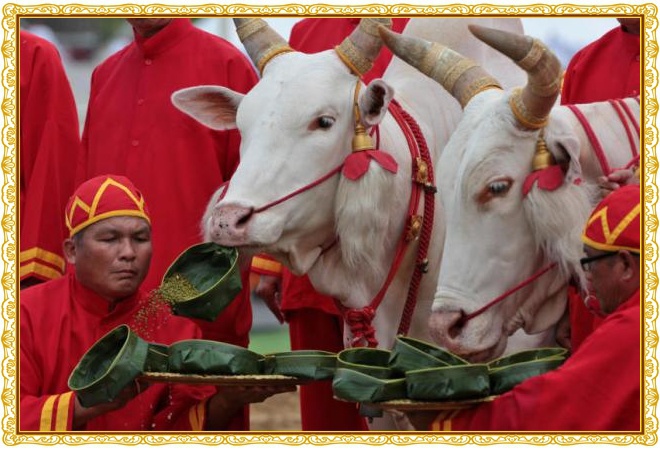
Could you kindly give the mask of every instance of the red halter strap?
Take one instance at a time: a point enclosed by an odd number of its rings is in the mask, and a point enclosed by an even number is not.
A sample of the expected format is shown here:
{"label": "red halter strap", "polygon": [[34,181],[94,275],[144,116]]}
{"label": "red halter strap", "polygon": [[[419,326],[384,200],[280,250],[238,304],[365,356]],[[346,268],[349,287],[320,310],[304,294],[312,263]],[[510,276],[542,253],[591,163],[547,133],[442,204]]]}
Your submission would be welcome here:
{"label": "red halter strap", "polygon": [[611,173],[611,169],[608,162],[601,144],[590,124],[580,109],[575,105],[570,104],[566,106],[574,113],[587,135],[601,166],[602,170],[605,175]]}
{"label": "red halter strap", "polygon": [[626,118],[632,121],[634,127],[636,127],[637,135],[639,135],[639,126],[626,103],[621,100],[609,100],[609,102],[614,109],[623,125],[627,135],[633,159],[638,155],[638,151],[632,130]]}
{"label": "red halter strap", "polygon": [[[406,334],[409,328],[411,317],[416,304],[417,295],[422,274],[426,272],[428,262],[426,258],[433,224],[434,212],[434,195],[436,188],[433,183],[433,166],[425,139],[419,127],[413,118],[401,108],[397,101],[390,102],[389,111],[400,127],[406,138],[410,152],[413,170],[413,182],[408,210],[409,224],[402,234],[397,245],[394,259],[384,283],[379,291],[367,307],[359,309],[348,308],[337,302],[337,305],[350,329],[353,336],[350,346],[358,346],[363,343],[370,347],[374,347],[378,344],[372,322],[374,316],[400,266],[409,243],[417,237],[411,235],[411,230],[414,226],[414,222],[419,222],[420,217],[414,215],[417,211],[422,192],[425,198],[421,229],[419,233],[419,244],[415,267],[409,288],[404,311],[398,329],[398,333]],[[419,159],[425,163],[427,177],[421,176],[420,164]]]}
{"label": "red halter strap", "polygon": [[[616,100],[608,100],[609,104],[612,106],[620,120],[626,132],[628,139],[632,155],[632,159],[625,167],[628,168],[633,165],[639,158],[639,154],[638,147],[635,143],[632,127],[634,127],[639,135],[639,125],[628,105],[621,99]],[[582,126],[599,161],[603,174],[609,175],[612,171],[602,146],[595,132],[585,116],[579,108],[575,105],[566,105],[575,115],[579,122]]]}
{"label": "red halter strap", "polygon": [[484,306],[473,312],[462,317],[461,322],[465,323],[483,313],[487,310],[536,280],[544,274],[557,266],[557,262],[554,262],[541,269],[525,280],[516,286],[510,289],[492,300]]}

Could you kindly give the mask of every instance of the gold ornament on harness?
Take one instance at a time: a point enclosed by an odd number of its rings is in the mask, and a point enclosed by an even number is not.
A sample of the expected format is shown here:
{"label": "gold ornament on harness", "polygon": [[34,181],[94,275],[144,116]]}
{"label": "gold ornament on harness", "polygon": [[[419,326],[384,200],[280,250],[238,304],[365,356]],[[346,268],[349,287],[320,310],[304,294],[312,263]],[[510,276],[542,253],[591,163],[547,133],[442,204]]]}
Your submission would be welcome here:
{"label": "gold ornament on harness", "polygon": [[532,170],[535,171],[544,169],[557,164],[553,154],[548,150],[547,145],[545,141],[542,129],[537,138],[536,147],[534,156],[532,164]]}
{"label": "gold ornament on harness", "polygon": [[410,217],[409,223],[406,234],[406,242],[410,242],[417,239],[420,235],[423,222],[423,217],[420,215],[414,215]]}
{"label": "gold ornament on harness", "polygon": [[425,186],[429,184],[429,172],[427,163],[420,157],[417,157],[415,162],[416,164],[415,178],[415,182]]}
{"label": "gold ornament on harness", "polygon": [[355,131],[352,141],[352,152],[356,152],[368,150],[372,150],[375,148],[371,136],[367,133],[365,128],[361,121],[358,102],[360,87],[361,89],[361,82],[358,78],[356,85],[354,96]]}

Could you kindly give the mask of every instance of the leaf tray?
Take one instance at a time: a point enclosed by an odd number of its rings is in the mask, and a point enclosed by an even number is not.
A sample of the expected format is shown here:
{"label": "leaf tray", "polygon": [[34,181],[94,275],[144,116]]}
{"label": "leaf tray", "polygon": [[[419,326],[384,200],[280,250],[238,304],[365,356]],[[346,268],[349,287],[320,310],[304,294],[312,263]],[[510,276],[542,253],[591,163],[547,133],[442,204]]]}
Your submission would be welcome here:
{"label": "leaf tray", "polygon": [[145,372],[137,379],[149,382],[181,383],[190,384],[207,384],[219,386],[285,386],[305,384],[311,380],[294,377],[281,375],[209,375],[191,374],[169,373]]}

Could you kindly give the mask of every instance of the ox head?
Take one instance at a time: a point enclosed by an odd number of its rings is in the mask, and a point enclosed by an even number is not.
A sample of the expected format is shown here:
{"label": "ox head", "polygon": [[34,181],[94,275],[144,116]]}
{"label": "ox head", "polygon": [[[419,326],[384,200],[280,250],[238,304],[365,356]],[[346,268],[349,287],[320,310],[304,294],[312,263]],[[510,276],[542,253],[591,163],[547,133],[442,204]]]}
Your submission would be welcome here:
{"label": "ox head", "polygon": [[[252,60],[262,75],[261,81],[247,94],[242,95],[224,87],[198,86],[176,92],[171,99],[175,106],[213,129],[222,130],[237,127],[241,135],[240,164],[221,198],[210,205],[206,215],[205,234],[218,244],[244,247],[271,253],[298,274],[307,272],[325,248],[334,244],[337,233],[344,258],[351,259],[354,266],[369,266],[370,253],[355,256],[353,236],[378,235],[377,229],[384,226],[379,216],[365,216],[363,209],[366,203],[380,202],[386,204],[388,196],[388,175],[373,163],[364,177],[356,182],[346,180],[337,173],[311,188],[305,188],[341,165],[351,151],[356,128],[367,129],[381,122],[393,94],[393,89],[382,80],[374,80],[365,88],[358,77],[370,68],[383,45],[376,28],[380,25],[391,26],[391,19],[363,19],[359,27],[334,50],[309,55],[293,51],[284,40],[261,19],[234,19],[239,36]],[[377,184],[368,197],[360,193],[364,183]],[[358,225],[371,232],[341,232]],[[383,244],[375,240],[368,246],[376,252]]]}
{"label": "ox head", "polygon": [[[552,128],[562,125],[552,118],[552,110],[560,90],[561,66],[555,55],[540,42],[527,36],[471,25],[470,30],[480,39],[507,56],[528,73],[528,82],[524,88],[505,93],[484,70],[448,49],[425,41],[400,36],[382,29],[385,44],[397,55],[443,85],[464,107],[464,115],[440,158],[438,180],[446,218],[445,248],[430,323],[433,340],[454,352],[474,361],[487,360],[499,356],[505,349],[509,335],[522,327],[528,334],[547,330],[559,320],[565,308],[565,287],[571,273],[582,273],[578,263],[583,251],[579,234],[589,212],[588,198],[574,182],[580,171],[576,140],[564,135],[544,142],[557,134]],[[557,266],[511,294],[505,294],[556,261]],[[505,295],[504,299],[481,313],[471,316],[495,299]]]}

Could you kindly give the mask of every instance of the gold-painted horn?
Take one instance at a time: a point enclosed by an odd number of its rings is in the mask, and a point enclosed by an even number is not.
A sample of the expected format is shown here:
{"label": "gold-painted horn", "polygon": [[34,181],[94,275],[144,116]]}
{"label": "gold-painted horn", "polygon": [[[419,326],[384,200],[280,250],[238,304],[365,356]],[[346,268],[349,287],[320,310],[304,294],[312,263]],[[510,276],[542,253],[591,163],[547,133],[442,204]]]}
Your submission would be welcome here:
{"label": "gold-painted horn", "polygon": [[546,125],[549,114],[560,92],[562,67],[559,59],[540,41],[528,36],[476,25],[468,25],[469,30],[479,39],[510,58],[528,74],[528,83],[523,89],[515,90],[511,97],[510,102],[512,111],[521,125],[529,129],[538,129]]}
{"label": "gold-painted horn", "polygon": [[262,74],[267,63],[274,57],[284,53],[293,51],[286,40],[284,39],[267,24],[263,19],[255,18],[246,19],[234,18],[234,22],[238,36],[251,59],[261,74]]}
{"label": "gold-painted horn", "polygon": [[344,39],[341,44],[334,48],[340,58],[353,73],[358,76],[362,76],[372,68],[375,60],[378,56],[382,46],[382,42],[377,29],[381,26],[391,29],[393,21],[389,18],[363,18],[358,25],[349,36]]}
{"label": "gold-painted horn", "polygon": [[465,57],[445,46],[434,42],[430,42],[420,38],[398,34],[380,26],[379,32],[385,44],[393,53],[406,62],[442,85],[452,96],[458,100],[463,108],[478,93],[488,89],[501,89],[500,84],[480,66],[473,61]]}

